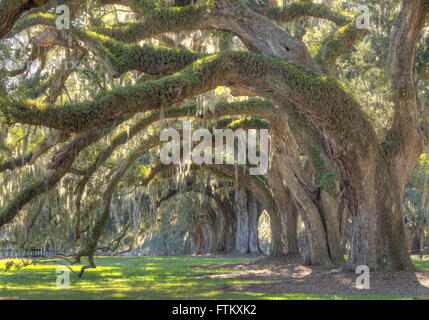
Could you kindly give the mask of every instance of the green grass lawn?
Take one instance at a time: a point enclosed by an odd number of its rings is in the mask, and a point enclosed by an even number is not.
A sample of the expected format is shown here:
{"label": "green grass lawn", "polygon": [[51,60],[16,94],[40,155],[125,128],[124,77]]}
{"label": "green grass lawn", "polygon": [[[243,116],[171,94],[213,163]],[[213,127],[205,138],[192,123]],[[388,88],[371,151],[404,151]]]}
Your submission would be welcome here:
{"label": "green grass lawn", "polygon": [[[381,299],[387,299],[404,298],[397,296],[378,296],[372,295],[334,296],[279,292],[278,294],[272,294],[249,292],[227,292],[221,289],[227,286],[262,282],[245,280],[201,278],[202,276],[217,273],[233,272],[232,264],[247,262],[252,258],[210,257],[111,257],[96,259],[97,269],[88,269],[80,280],[74,273],[70,273],[70,287],[66,289],[57,288],[56,284],[57,272],[57,267],[61,266],[60,261],[46,261],[35,266],[28,266],[22,269],[5,271],[5,262],[0,262],[0,299]],[[429,270],[429,261],[416,262],[420,268]],[[81,266],[72,266],[73,270],[79,271]]]}

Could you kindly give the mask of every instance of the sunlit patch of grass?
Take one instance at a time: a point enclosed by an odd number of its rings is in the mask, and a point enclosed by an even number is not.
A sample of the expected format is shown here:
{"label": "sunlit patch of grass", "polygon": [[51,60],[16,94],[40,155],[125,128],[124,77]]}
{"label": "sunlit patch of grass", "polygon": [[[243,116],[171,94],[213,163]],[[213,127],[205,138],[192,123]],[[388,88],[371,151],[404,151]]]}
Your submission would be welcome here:
{"label": "sunlit patch of grass", "polygon": [[427,256],[422,260],[413,260],[413,261],[418,268],[425,271],[429,271],[429,260],[427,260]]}
{"label": "sunlit patch of grass", "polygon": [[[70,273],[70,287],[66,289],[56,288],[57,267],[65,268],[62,260],[43,260],[40,264],[28,266],[22,269],[5,271],[5,261],[0,261],[0,299],[273,299],[391,299],[403,299],[403,296],[357,295],[326,295],[295,293],[289,293],[237,292],[234,287],[277,282],[273,280],[268,282],[260,280],[214,277],[207,276],[228,273],[236,271],[231,265],[245,263],[254,259],[248,257],[240,258],[218,257],[104,257],[96,259],[97,268],[87,270],[82,278],[77,278],[77,273],[81,269],[80,265],[71,266],[74,272]],[[429,260],[415,261],[417,266],[424,270],[429,270]]]}
{"label": "sunlit patch of grass", "polygon": [[[5,261],[0,262],[0,298],[47,299],[109,299],[113,298],[140,299],[177,299],[181,298],[198,299],[201,292],[215,286],[227,285],[228,281],[212,279],[200,279],[199,276],[222,272],[230,272],[234,270],[206,268],[207,266],[243,263],[251,259],[248,258],[170,257],[129,257],[123,258],[117,257],[97,258],[97,269],[88,269],[80,280],[73,272],[70,276],[70,287],[66,289],[57,288],[55,282],[57,276],[56,269],[61,265],[59,260],[43,261],[35,266],[28,266],[23,269],[4,271]],[[70,266],[76,273],[80,270],[80,266]]]}

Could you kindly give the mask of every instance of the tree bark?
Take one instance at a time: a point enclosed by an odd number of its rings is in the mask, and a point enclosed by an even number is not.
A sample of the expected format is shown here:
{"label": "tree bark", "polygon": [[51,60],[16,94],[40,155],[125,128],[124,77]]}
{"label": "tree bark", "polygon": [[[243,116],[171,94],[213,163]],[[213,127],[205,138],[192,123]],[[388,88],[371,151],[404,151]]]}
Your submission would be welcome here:
{"label": "tree bark", "polygon": [[216,247],[215,252],[218,253],[225,253],[226,251],[227,232],[227,228],[224,216],[223,215],[219,208],[216,208],[216,213],[217,211],[216,218],[216,231],[217,229]]}
{"label": "tree bark", "polygon": [[304,183],[304,175],[298,176],[298,173],[302,170],[300,162],[294,165],[291,154],[292,150],[290,145],[286,142],[291,141],[291,137],[287,136],[283,129],[283,135],[278,134],[272,138],[273,157],[272,164],[272,169],[280,173],[282,181],[287,181],[287,187],[290,191],[292,196],[295,200],[295,202],[303,217],[308,237],[308,245],[311,259],[310,263],[314,265],[319,265],[332,266],[334,262],[329,253],[329,246],[326,232],[321,215],[318,208],[313,201],[315,190],[310,190]]}
{"label": "tree bark", "polygon": [[205,215],[206,226],[208,234],[208,249],[210,253],[215,253],[217,248],[217,234],[216,215],[214,214],[210,214],[206,216]]}
{"label": "tree bark", "polygon": [[227,199],[222,199],[221,195],[217,193],[214,194],[214,199],[216,203],[218,210],[221,214],[223,218],[224,227],[222,230],[222,239],[221,243],[222,247],[218,247],[218,252],[232,253],[235,249],[236,233],[236,219],[234,210],[229,200]]}
{"label": "tree bark", "polygon": [[293,199],[290,193],[284,185],[280,177],[281,177],[280,173],[276,171],[277,165],[273,163],[269,172],[268,173],[268,178],[270,186],[273,189],[275,208],[270,216],[272,240],[271,254],[275,256],[299,254],[297,234],[297,210]]}
{"label": "tree bark", "polygon": [[259,238],[258,225],[259,215],[258,208],[259,210],[258,201],[254,195],[248,190],[248,204],[249,226],[249,253],[257,255],[261,253],[259,243]]}
{"label": "tree bark", "polygon": [[204,243],[204,237],[202,227],[200,224],[198,224],[194,227],[194,231],[191,234],[192,248],[193,246],[194,255],[201,255]]}
{"label": "tree bark", "polygon": [[288,195],[289,201],[286,202],[287,206],[285,213],[281,215],[283,228],[284,232],[286,255],[294,255],[299,254],[298,237],[298,229],[297,231],[298,223],[298,211],[296,207],[293,199],[290,195],[290,191],[286,190],[286,194]]}
{"label": "tree bark", "polygon": [[285,255],[285,247],[283,233],[282,222],[280,214],[277,210],[273,210],[269,213],[270,221],[271,237],[270,256],[279,257]]}
{"label": "tree bark", "polygon": [[366,152],[367,163],[350,167],[353,173],[361,172],[363,176],[355,177],[356,188],[349,192],[351,197],[354,196],[355,207],[353,209],[351,248],[348,268],[353,269],[358,265],[363,264],[375,270],[410,270],[415,269],[410,259],[406,242],[402,211],[402,189],[395,181],[395,174],[391,172],[383,159],[374,159],[367,155],[371,154]]}
{"label": "tree bark", "polygon": [[235,199],[236,205],[235,207],[237,223],[236,236],[235,247],[235,251],[240,254],[245,254],[249,253],[249,221],[248,202],[248,198],[247,193],[245,187],[241,186],[237,186],[235,190]]}

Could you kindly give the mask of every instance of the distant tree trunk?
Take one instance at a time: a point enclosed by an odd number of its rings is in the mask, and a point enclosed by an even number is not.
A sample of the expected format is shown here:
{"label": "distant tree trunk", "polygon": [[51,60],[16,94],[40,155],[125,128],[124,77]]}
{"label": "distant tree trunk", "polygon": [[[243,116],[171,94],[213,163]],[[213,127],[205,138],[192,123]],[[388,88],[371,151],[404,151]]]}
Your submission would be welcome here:
{"label": "distant tree trunk", "polygon": [[223,214],[217,206],[216,210],[217,214],[216,215],[216,231],[217,229],[216,236],[216,245],[215,252],[218,253],[222,253],[226,251],[227,231],[227,227],[225,221],[224,215]]}
{"label": "distant tree trunk", "polygon": [[249,225],[249,253],[254,254],[260,254],[261,252],[259,244],[258,219],[259,221],[259,208],[258,201],[254,195],[250,192],[248,192],[248,203]]}
{"label": "distant tree trunk", "polygon": [[195,253],[195,249],[197,245],[196,236],[195,230],[194,230],[189,233],[189,238],[191,250],[191,253]]}
{"label": "distant tree trunk", "polygon": [[[299,252],[297,233],[297,217],[298,219],[297,210],[294,201],[288,189],[284,186],[279,173],[272,169],[268,174],[269,183],[272,188],[275,195],[274,199],[276,212],[272,214],[273,218],[272,232],[273,244],[276,246],[272,248],[272,254],[277,256],[284,255],[291,255],[298,254]],[[281,239],[274,240],[279,232],[280,232]]]}
{"label": "distant tree trunk", "polygon": [[193,246],[195,255],[201,255],[204,243],[204,239],[203,230],[201,224],[197,224],[194,229],[194,231],[192,234],[191,239]]}
{"label": "distant tree trunk", "polygon": [[249,221],[248,202],[248,198],[247,193],[245,187],[241,186],[237,186],[235,192],[235,200],[236,204],[235,209],[236,213],[237,225],[236,234],[235,251],[240,254],[245,254],[249,252]]}
{"label": "distant tree trunk", "polygon": [[192,235],[189,233],[187,237],[185,239],[183,246],[182,254],[187,255],[192,253]]}
{"label": "distant tree trunk", "polygon": [[420,234],[421,233],[417,232],[413,234],[412,241],[411,250],[415,255],[415,253],[419,253],[421,249],[421,243]]}
{"label": "distant tree trunk", "polygon": [[260,218],[265,209],[262,204],[258,201],[257,203],[258,207],[258,215],[257,219],[258,223],[258,244],[259,252],[262,254],[264,254],[264,250],[262,250],[261,243],[259,240],[259,224]]}
{"label": "distant tree trunk", "polygon": [[216,218],[216,214],[212,213],[205,216],[205,218],[206,226],[208,234],[208,251],[211,253],[215,253],[217,248],[217,234],[218,230],[217,229]]}
{"label": "distant tree trunk", "polygon": [[285,255],[285,245],[283,241],[283,232],[282,223],[281,219],[280,214],[277,210],[272,210],[269,214],[270,219],[271,241],[270,252],[270,256],[274,256],[276,257]]}
{"label": "distant tree trunk", "polygon": [[290,194],[287,190],[287,194],[289,197],[289,201],[286,203],[287,207],[285,211],[281,216],[282,220],[282,227],[284,231],[286,255],[294,255],[299,254],[298,237],[298,212],[294,202]]}
{"label": "distant tree trunk", "polygon": [[216,203],[218,211],[221,213],[223,218],[222,221],[224,228],[222,228],[222,240],[218,242],[223,247],[218,247],[218,252],[232,253],[235,249],[236,225],[236,221],[235,212],[231,203],[227,198],[223,199],[219,193],[215,193],[213,197]]}
{"label": "distant tree trunk", "polygon": [[302,252],[303,257],[303,261],[304,265],[311,265],[312,261],[311,256],[311,252],[309,240],[308,236],[308,232],[305,228],[304,233],[304,240]]}
{"label": "distant tree trunk", "polygon": [[341,242],[340,228],[338,216],[339,216],[339,197],[333,195],[322,188],[321,188],[317,204],[319,209],[319,212],[322,218],[326,232],[328,247],[329,245],[329,252],[332,262],[337,265],[343,265],[345,261],[344,257],[344,253],[342,249]]}

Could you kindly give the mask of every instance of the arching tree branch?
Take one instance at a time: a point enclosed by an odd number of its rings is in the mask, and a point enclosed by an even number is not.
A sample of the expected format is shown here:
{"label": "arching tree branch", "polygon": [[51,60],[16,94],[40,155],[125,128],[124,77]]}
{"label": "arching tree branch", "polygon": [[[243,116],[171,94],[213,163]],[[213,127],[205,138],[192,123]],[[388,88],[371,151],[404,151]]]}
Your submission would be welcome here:
{"label": "arching tree branch", "polygon": [[334,32],[324,40],[323,44],[320,50],[317,55],[316,59],[321,65],[323,70],[329,74],[334,75],[336,74],[336,66],[335,64],[338,58],[349,50],[368,33],[368,30],[364,29],[358,29],[356,26],[356,21],[352,20],[350,23]]}

